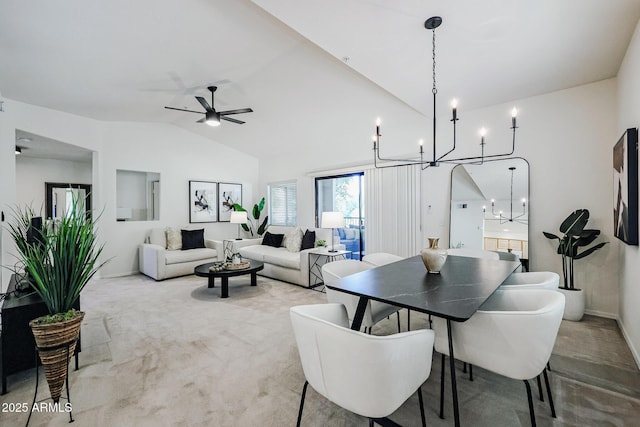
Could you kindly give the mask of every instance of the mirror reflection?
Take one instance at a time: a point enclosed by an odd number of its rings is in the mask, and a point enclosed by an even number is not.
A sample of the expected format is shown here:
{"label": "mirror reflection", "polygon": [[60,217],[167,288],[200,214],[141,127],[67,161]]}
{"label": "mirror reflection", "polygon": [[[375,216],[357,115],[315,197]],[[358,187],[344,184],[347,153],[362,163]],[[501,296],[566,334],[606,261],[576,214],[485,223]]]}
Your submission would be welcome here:
{"label": "mirror reflection", "polygon": [[55,183],[45,182],[45,203],[46,217],[49,219],[59,219],[64,217],[71,208],[74,198],[77,200],[86,200],[83,207],[86,213],[91,211],[91,185],[85,184],[63,183]]}
{"label": "mirror reflection", "polygon": [[117,202],[116,217],[117,221],[138,221],[159,220],[160,173],[125,170],[116,170],[116,192]]}
{"label": "mirror reflection", "polygon": [[526,263],[528,259],[529,186],[529,163],[523,158],[512,158],[485,162],[481,164],[470,164],[458,165],[452,169],[451,189],[450,246],[516,253]]}

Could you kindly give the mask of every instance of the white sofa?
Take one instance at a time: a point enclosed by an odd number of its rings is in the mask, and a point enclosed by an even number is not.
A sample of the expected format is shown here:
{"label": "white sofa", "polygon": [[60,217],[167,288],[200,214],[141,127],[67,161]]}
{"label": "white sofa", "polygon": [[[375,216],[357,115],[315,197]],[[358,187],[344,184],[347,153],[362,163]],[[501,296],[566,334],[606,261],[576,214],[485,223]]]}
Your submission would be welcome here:
{"label": "white sofa", "polygon": [[139,268],[140,272],[158,281],[164,279],[193,274],[196,266],[206,263],[218,260],[218,253],[212,240],[205,239],[205,248],[201,248],[184,250],[167,250],[166,228],[152,228],[146,236],[144,243],[139,246]]}
{"label": "white sofa", "polygon": [[[283,246],[278,248],[266,245],[262,245],[262,238],[256,239],[245,239],[234,242],[235,248],[243,258],[264,262],[264,269],[257,273],[260,275],[295,284],[303,286],[309,286],[309,252],[313,249],[302,250],[298,252],[292,252]],[[316,229],[312,228],[308,230],[317,232],[315,240],[325,240],[330,246],[331,242],[331,229]],[[283,234],[286,236],[292,232],[296,227],[275,226],[270,226],[267,231],[273,234]],[[338,245],[338,239],[336,239],[336,249],[344,249],[344,245]],[[303,233],[308,229],[304,227],[300,227]],[[283,241],[284,246],[287,241]]]}

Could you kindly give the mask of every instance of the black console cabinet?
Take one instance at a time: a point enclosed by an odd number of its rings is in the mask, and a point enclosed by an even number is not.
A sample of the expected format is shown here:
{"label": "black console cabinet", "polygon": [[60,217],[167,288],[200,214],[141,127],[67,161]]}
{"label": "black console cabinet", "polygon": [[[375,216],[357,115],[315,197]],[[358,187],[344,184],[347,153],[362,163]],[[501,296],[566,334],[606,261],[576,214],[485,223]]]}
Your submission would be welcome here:
{"label": "black console cabinet", "polygon": [[[0,335],[0,373],[2,381],[2,394],[7,393],[7,376],[23,370],[35,367],[35,342],[28,323],[35,318],[48,314],[45,304],[37,294],[25,292],[17,295],[13,293],[17,284],[15,275],[12,275],[7,291],[10,295],[2,302],[1,311],[1,317],[2,321]],[[81,349],[80,339],[76,345],[75,358],[76,370],[78,367],[78,353]],[[80,309],[79,299],[73,306],[76,310]]]}

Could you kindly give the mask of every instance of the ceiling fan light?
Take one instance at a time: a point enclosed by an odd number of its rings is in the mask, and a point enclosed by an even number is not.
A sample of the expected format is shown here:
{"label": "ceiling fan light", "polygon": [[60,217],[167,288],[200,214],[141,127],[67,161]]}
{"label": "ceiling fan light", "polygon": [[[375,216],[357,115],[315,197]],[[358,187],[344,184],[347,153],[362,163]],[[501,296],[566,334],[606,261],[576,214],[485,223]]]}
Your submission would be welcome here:
{"label": "ceiling fan light", "polygon": [[220,124],[220,117],[218,113],[214,112],[207,112],[206,114],[206,118],[205,123],[210,126],[215,127],[219,126]]}

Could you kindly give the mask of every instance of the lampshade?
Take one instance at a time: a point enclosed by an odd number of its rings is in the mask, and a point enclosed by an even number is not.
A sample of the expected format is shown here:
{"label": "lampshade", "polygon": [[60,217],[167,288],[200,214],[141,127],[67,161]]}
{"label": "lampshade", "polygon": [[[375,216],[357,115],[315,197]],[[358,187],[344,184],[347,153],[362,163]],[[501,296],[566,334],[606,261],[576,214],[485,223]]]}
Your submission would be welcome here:
{"label": "lampshade", "polygon": [[344,217],[342,212],[322,212],[322,228],[340,228],[344,227],[345,222],[344,221]]}
{"label": "lampshade", "polygon": [[246,224],[248,221],[247,212],[245,211],[232,211],[231,214],[230,219],[230,223],[241,224]]}

